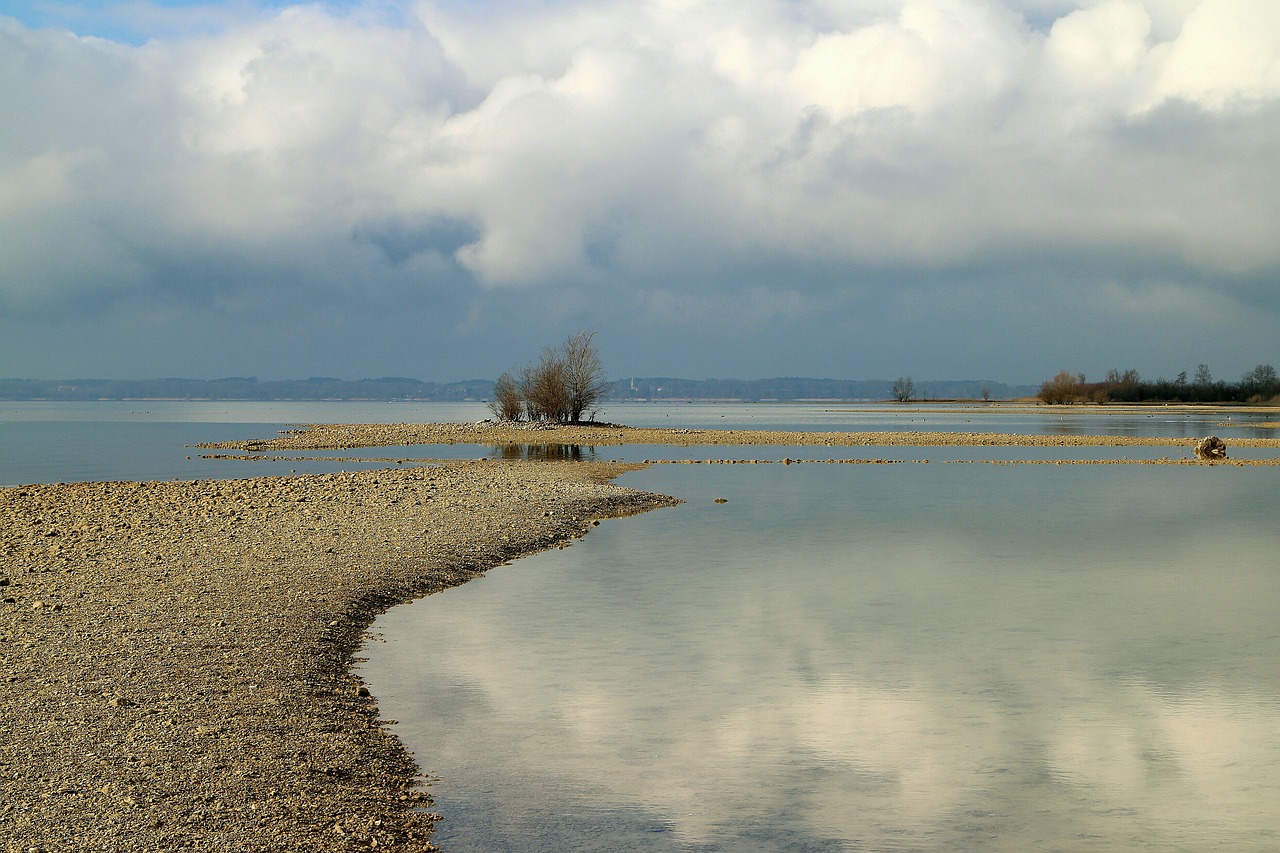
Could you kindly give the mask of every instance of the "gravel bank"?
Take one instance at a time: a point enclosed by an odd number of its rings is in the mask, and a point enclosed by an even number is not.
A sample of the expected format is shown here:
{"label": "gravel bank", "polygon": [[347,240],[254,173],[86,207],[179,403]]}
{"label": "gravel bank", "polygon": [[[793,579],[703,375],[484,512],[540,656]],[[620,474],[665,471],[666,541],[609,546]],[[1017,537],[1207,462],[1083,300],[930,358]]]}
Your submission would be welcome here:
{"label": "gravel bank", "polygon": [[467,580],[513,557],[569,542],[587,531],[593,519],[642,511],[674,501],[612,485],[608,479],[635,466],[592,463],[469,463],[346,474],[204,482],[75,484],[0,488],[0,669],[6,680],[0,705],[0,850],[80,851],[211,850],[431,850],[427,796],[413,790],[419,770],[394,735],[379,726],[377,706],[348,671],[352,656],[373,616],[390,606]]}
{"label": "gravel bank", "polygon": [[[258,452],[265,451],[343,449],[361,447],[467,443],[492,445],[543,444],[605,446],[629,444],[710,445],[881,446],[1116,446],[1142,446],[1193,447],[1197,438],[1080,435],[1060,436],[911,431],[905,432],[812,432],[729,430],[667,429],[602,425],[556,426],[536,424],[322,424],[288,431],[273,439],[203,444],[202,448]],[[1280,439],[1231,439],[1229,446],[1280,448]]]}

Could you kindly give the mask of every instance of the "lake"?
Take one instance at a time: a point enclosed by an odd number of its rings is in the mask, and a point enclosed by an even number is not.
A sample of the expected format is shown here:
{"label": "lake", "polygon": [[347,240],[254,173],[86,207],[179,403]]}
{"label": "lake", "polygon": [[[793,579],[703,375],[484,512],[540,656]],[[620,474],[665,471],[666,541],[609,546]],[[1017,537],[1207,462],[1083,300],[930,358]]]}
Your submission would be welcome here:
{"label": "lake", "polygon": [[1280,850],[1280,632],[1274,615],[1280,602],[1280,480],[1274,468],[938,465],[939,449],[928,450],[931,464],[655,467],[620,482],[681,497],[685,505],[603,524],[573,548],[534,555],[460,588],[391,611],[379,620],[362,670],[396,732],[420,757],[444,819],[438,841],[446,851],[940,851]]}
{"label": "lake", "polygon": [[47,482],[197,479],[248,477],[304,471],[317,472],[358,468],[354,463],[311,462],[306,464],[202,459],[196,443],[273,437],[277,431],[295,424],[328,422],[375,423],[426,420],[480,420],[488,412],[482,404],[338,403],[257,403],[150,401],[106,401],[82,403],[0,401],[0,485]]}
{"label": "lake", "polygon": [[[472,445],[428,446],[289,453],[288,461],[204,459],[196,443],[273,437],[279,430],[310,423],[476,422],[491,416],[484,403],[305,403],[138,401],[52,402],[0,401],[0,486],[44,482],[231,478],[385,467],[387,459],[503,457],[511,448],[485,448]],[[1232,438],[1276,438],[1277,431],[1259,425],[1277,416],[1264,413],[1235,413],[1227,423],[1217,412],[1155,409],[1121,416],[1074,408],[990,410],[974,407],[831,404],[676,404],[614,403],[601,413],[601,418],[635,426],[830,431],[980,431],[1052,435],[1091,434],[1150,435],[1186,438],[1217,434],[1230,443]],[[876,455],[875,449],[805,448],[790,452],[782,448],[664,448],[637,446],[578,448],[581,458],[641,460],[647,458],[828,458]],[[1168,456],[1169,449],[1128,448],[1130,458]],[[1272,456],[1273,451],[1235,448],[1233,457]],[[894,448],[894,459],[921,458],[917,448]],[[1097,450],[1080,448],[1077,458],[1096,458]],[[1066,452],[1049,449],[1047,458],[1066,458]],[[929,457],[944,458],[936,448]],[[962,449],[954,458],[967,458]]]}
{"label": "lake", "polygon": [[[398,735],[418,754],[444,818],[438,840],[447,851],[1006,851],[1280,850],[1280,640],[1279,479],[1275,468],[949,464],[1002,459],[1138,457],[1144,448],[601,448],[578,449],[596,458],[890,457],[897,465],[653,466],[620,482],[681,497],[685,504],[603,524],[573,547],[528,557],[463,586],[390,611],[378,621],[361,670]],[[267,436],[293,423],[481,420],[484,407],[429,404],[8,403],[0,405],[0,483],[224,477],[386,465],[380,462],[202,460],[190,443]],[[975,414],[939,408],[813,406],[619,406],[605,416],[637,425],[834,429],[932,429],[1047,433],[1275,436],[1245,418],[1155,411],[1118,417],[1071,412]],[[368,456],[502,455],[511,449],[459,446],[369,450]]]}

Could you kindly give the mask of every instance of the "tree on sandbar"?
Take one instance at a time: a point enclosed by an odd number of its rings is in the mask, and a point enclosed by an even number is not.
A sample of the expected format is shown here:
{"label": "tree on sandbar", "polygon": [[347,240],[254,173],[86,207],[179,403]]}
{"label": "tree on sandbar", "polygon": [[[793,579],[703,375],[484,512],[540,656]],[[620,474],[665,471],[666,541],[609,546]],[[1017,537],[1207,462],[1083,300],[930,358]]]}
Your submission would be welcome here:
{"label": "tree on sandbar", "polygon": [[588,420],[594,420],[595,408],[610,389],[594,342],[595,332],[584,330],[569,338],[559,348],[545,347],[538,363],[521,368],[518,380],[505,372],[494,385],[494,400],[489,403],[490,410],[498,417],[505,420],[553,421],[559,423],[581,423],[586,415]]}

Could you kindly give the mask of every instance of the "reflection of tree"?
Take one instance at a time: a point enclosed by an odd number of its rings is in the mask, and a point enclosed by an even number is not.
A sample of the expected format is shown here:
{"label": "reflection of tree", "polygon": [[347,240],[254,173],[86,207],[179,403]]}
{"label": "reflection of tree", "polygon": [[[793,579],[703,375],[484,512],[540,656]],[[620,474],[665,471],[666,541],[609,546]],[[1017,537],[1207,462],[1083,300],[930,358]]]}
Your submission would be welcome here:
{"label": "reflection of tree", "polygon": [[508,444],[495,446],[490,455],[493,458],[516,461],[571,461],[594,460],[597,454],[594,446],[585,447],[575,444],[559,444],[545,443],[543,444]]}

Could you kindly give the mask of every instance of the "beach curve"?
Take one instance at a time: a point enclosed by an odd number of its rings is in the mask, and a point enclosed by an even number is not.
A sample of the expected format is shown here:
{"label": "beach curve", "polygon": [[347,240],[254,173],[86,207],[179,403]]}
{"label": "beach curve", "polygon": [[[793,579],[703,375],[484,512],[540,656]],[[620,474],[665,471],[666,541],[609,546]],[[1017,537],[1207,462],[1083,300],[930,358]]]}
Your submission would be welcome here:
{"label": "beach curve", "polygon": [[379,715],[375,699],[351,673],[353,659],[374,616],[393,605],[464,582],[518,556],[567,544],[589,530],[594,519],[645,511],[677,501],[613,485],[611,478],[639,466],[596,463],[462,463],[350,473],[210,481],[33,485],[0,489],[0,656],[7,681],[0,707],[0,850],[431,850],[432,816],[417,765]]}

